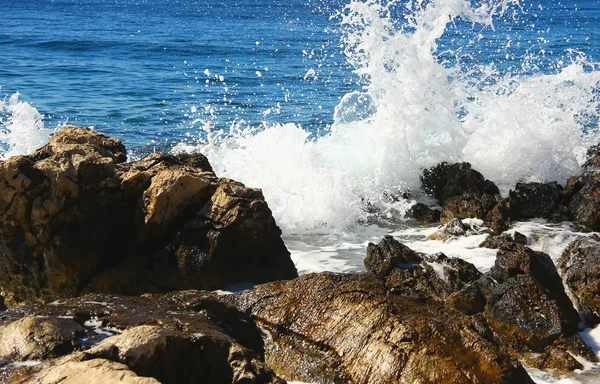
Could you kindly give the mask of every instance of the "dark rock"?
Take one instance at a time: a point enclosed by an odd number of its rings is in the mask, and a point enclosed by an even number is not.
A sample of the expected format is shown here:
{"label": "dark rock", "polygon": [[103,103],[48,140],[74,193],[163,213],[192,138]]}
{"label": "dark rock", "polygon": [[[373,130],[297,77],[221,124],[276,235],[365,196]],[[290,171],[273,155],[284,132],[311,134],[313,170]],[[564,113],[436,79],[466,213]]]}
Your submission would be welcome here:
{"label": "dark rock", "polygon": [[463,236],[468,236],[474,234],[478,234],[482,232],[479,227],[475,225],[471,226],[463,223],[460,219],[456,218],[451,220],[435,232],[429,235],[428,240],[436,240],[447,241],[448,239],[457,238]]}
{"label": "dark rock", "polygon": [[451,197],[458,196],[468,193],[479,195],[486,194],[493,195],[500,194],[497,186],[492,182],[485,179],[478,171],[471,169],[470,163],[460,163],[450,164],[443,162],[430,169],[424,170],[421,180],[423,190],[438,200],[443,204]]}
{"label": "dark rock", "polygon": [[549,218],[557,208],[559,202],[562,196],[563,189],[557,182],[545,183],[539,183],[533,182],[531,183],[517,183],[515,190],[509,191],[509,199],[511,211],[511,218],[517,220],[536,218]]}
{"label": "dark rock", "polygon": [[558,269],[573,297],[575,305],[586,325],[591,326],[600,322],[600,239],[593,237],[580,237],[570,244],[564,251],[557,264]]}
{"label": "dark rock", "polygon": [[48,301],[92,291],[131,294],[189,288],[222,288],[229,284],[248,282],[262,282],[298,276],[280,236],[280,232],[260,191],[230,180],[217,178],[204,155],[176,155],[155,154],[133,163],[125,163],[125,148],[120,141],[89,129],[66,127],[52,137],[48,144],[29,156],[16,156],[0,162],[0,290],[4,292],[7,306],[14,306],[33,301]]}
{"label": "dark rock", "polygon": [[387,275],[394,267],[409,268],[413,264],[421,262],[421,258],[409,248],[395,240],[392,236],[386,236],[376,245],[369,242],[367,249],[367,255],[364,261],[365,266],[368,271],[382,277]]}
{"label": "dark rock", "polygon": [[[302,276],[292,281],[283,281],[258,286],[254,290],[241,292],[224,298],[251,315],[264,331],[266,362],[280,375],[289,380],[312,382],[392,383],[408,382],[447,383],[533,383],[520,364],[482,334],[492,335],[483,321],[474,325],[470,318],[435,301],[425,303],[406,296],[390,294],[384,283],[370,274],[339,274],[323,273]],[[407,271],[397,267],[394,271]]]}
{"label": "dark rock", "polygon": [[458,196],[454,196],[446,200],[441,214],[440,221],[444,224],[454,219],[478,218],[485,221],[488,215],[497,204],[497,200],[494,195],[468,193]]}
{"label": "dark rock", "polygon": [[[84,329],[74,322],[83,324],[85,331],[77,340],[81,351],[59,349],[64,356],[57,359],[48,359],[53,356],[47,353],[36,356],[44,361],[34,371],[26,374],[26,378],[40,378],[41,382],[59,373],[74,380],[83,376],[74,370],[80,369],[86,372],[90,367],[88,362],[101,362],[103,378],[116,376],[115,369],[128,377],[147,376],[164,383],[191,383],[200,382],[223,383],[283,383],[264,362],[264,347],[259,330],[248,316],[219,301],[217,296],[205,292],[183,291],[164,295],[146,295],[142,297],[123,297],[96,294],[49,305],[33,306],[5,311],[3,330],[29,319],[41,319],[32,329],[33,334],[44,335],[43,322],[60,320]],[[38,340],[32,335],[42,350],[50,350],[55,338],[46,337]],[[102,324],[102,330],[98,331],[98,325],[89,324],[91,318]],[[109,338],[99,337],[99,332],[115,334]],[[90,373],[90,381],[98,371],[93,368]],[[12,321],[22,315],[35,316]],[[9,367],[6,377],[14,377]],[[5,340],[3,332],[2,343],[7,343],[13,339]]]}
{"label": "dark rock", "polygon": [[6,310],[7,308],[4,302],[4,297],[0,295],[0,311]]}
{"label": "dark rock", "polygon": [[467,315],[471,316],[484,311],[486,303],[486,298],[480,287],[476,284],[470,284],[461,290],[450,294],[447,298],[448,303],[457,310]]}
{"label": "dark rock", "polygon": [[584,171],[580,177],[573,177],[569,179],[564,192],[564,202],[574,220],[581,226],[593,231],[600,231],[600,167],[597,166],[600,164],[599,146],[597,145],[588,150],[588,156],[587,161],[582,168]]}
{"label": "dark rock", "polygon": [[511,220],[510,215],[510,205],[507,199],[503,199],[498,201],[494,207],[486,215],[484,220],[491,230],[496,233],[500,233],[508,229],[510,225]]}
{"label": "dark rock", "polygon": [[493,290],[487,302],[486,311],[489,323],[505,345],[513,350],[521,353],[531,351],[541,352],[559,338],[563,336],[571,336],[577,332],[577,322],[573,322],[572,308],[563,306],[529,276],[525,275],[518,275],[507,280]]}
{"label": "dark rock", "polygon": [[406,213],[406,217],[413,219],[420,223],[435,223],[439,222],[440,218],[440,210],[436,209],[432,209],[426,205],[422,203],[415,203]]}
{"label": "dark rock", "polygon": [[512,236],[510,234],[492,235],[488,236],[484,242],[480,244],[480,247],[495,249],[514,249],[514,243],[525,245],[527,244],[527,237],[519,232],[515,232]]}
{"label": "dark rock", "polygon": [[585,368],[574,356],[582,357],[590,362],[597,362],[598,358],[595,354],[583,340],[580,335],[576,333],[572,336],[567,338],[561,338],[555,341],[552,345],[548,346],[542,354],[529,363],[535,366],[539,369],[550,370],[554,370],[560,373],[566,373],[577,369],[582,370]]}

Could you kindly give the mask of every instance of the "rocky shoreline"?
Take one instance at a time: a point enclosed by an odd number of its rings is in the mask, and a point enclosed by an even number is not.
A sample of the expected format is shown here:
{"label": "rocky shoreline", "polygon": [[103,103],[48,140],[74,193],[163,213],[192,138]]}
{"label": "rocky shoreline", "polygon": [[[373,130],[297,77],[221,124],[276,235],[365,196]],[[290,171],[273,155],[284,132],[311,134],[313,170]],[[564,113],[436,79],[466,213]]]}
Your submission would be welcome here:
{"label": "rocky shoreline", "polygon": [[[482,246],[498,250],[494,267],[482,274],[471,263],[444,255],[417,253],[388,235],[378,244],[368,244],[364,272],[307,274],[299,277],[261,191],[215,175],[205,156],[154,154],[129,164],[121,141],[85,128],[65,127],[32,155],[11,157],[0,163],[0,379],[7,383],[90,383],[94,382],[155,383],[283,383],[287,380],[321,383],[533,383],[523,366],[564,373],[585,368],[581,361],[598,362],[598,358],[577,332],[600,322],[600,236],[582,236],[567,247],[556,266],[547,254],[529,249],[522,234],[504,235],[513,220],[543,218],[553,222],[571,220],[584,231],[600,231],[600,145],[590,149],[581,175],[572,177],[564,188],[556,183],[520,183],[503,199],[497,187],[466,163],[442,164],[422,172],[422,189],[438,201],[441,210],[417,203],[407,215],[418,222],[445,225],[430,237],[443,240],[481,230],[466,226],[461,219],[481,218],[489,235]],[[250,283],[256,287],[228,295],[216,292]]]}

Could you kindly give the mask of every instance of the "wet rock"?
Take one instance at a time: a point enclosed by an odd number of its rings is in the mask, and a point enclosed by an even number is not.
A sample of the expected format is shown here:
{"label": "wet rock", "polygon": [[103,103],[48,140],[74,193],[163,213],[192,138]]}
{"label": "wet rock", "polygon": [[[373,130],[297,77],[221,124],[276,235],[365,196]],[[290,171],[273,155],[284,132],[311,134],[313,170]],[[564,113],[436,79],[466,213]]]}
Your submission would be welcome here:
{"label": "wet rock", "polygon": [[504,249],[502,248],[510,249],[514,248],[514,243],[525,245],[527,244],[527,237],[519,232],[515,231],[511,236],[510,234],[492,235],[488,236],[484,242],[480,244],[480,247],[495,249]]}
{"label": "wet rock", "polygon": [[433,209],[422,203],[415,203],[406,213],[406,217],[411,219],[415,219],[419,223],[424,223],[422,224],[431,223],[435,223],[439,222],[440,218],[440,209]]}
{"label": "wet rock", "polygon": [[62,318],[26,317],[0,326],[0,358],[15,361],[48,359],[52,357],[59,356],[72,351],[75,348],[80,347],[79,339],[85,332],[81,326],[71,319]]}
{"label": "wet rock", "polygon": [[409,248],[397,241],[391,236],[385,236],[379,244],[369,243],[367,249],[367,255],[364,261],[365,266],[368,271],[382,277],[388,275],[395,267],[408,268],[413,264],[418,263],[422,260],[418,255]]}
{"label": "wet rock", "polygon": [[[57,359],[48,359],[50,355],[39,356],[44,362],[32,372],[21,373],[27,380],[44,376],[49,372],[62,372],[65,366],[87,369],[88,363],[94,361],[126,371],[126,375],[151,377],[163,383],[191,383],[200,382],[223,383],[283,383],[264,362],[264,349],[259,330],[248,316],[219,301],[217,295],[196,291],[182,291],[164,295],[146,295],[142,297],[120,297],[113,295],[94,294],[47,305],[30,306],[6,311],[3,320],[11,327],[11,318],[22,316],[43,316],[49,319],[72,317],[74,321],[83,324],[85,334],[80,336],[80,351],[75,352],[62,350],[63,356]],[[5,377],[15,377],[14,368],[4,371]],[[115,374],[111,367],[106,374]],[[114,334],[106,339],[106,333]],[[73,374],[69,369],[68,377]]]}
{"label": "wet rock", "polygon": [[582,370],[585,368],[575,357],[580,357],[590,362],[597,362],[598,359],[594,352],[588,347],[579,334],[575,334],[567,338],[561,338],[555,341],[551,346],[547,347],[543,353],[530,361],[530,364],[544,370],[554,370],[563,373],[569,372],[578,369]]}
{"label": "wet rock", "polygon": [[502,340],[503,344],[515,351],[522,353],[530,351],[540,352],[562,336],[570,336],[577,332],[577,322],[573,320],[573,308],[566,307],[553,297],[551,293],[544,289],[529,276],[525,275],[519,275],[508,279],[494,289],[488,299],[486,310],[489,323]]}
{"label": "wet rock", "polygon": [[[451,220],[444,225],[435,232],[429,235],[428,240],[436,240],[445,241],[463,236],[469,236],[474,234],[478,234],[482,233],[482,228],[475,224],[471,225],[463,223],[463,221],[457,218]],[[481,221],[480,224],[484,224]]]}
{"label": "wet rock", "polygon": [[0,311],[6,310],[7,308],[4,302],[4,297],[0,295]]}
{"label": "wet rock", "polygon": [[93,359],[84,361],[70,360],[62,361],[44,368],[33,369],[29,375],[21,373],[22,377],[13,377],[9,376],[5,379],[7,384],[33,383],[40,384],[48,384],[63,383],[67,384],[86,383],[112,383],[135,384],[158,384],[161,382],[151,377],[140,377],[132,371],[128,369],[126,365],[104,359]]}
{"label": "wet rock", "polygon": [[600,322],[600,239],[596,235],[591,237],[580,237],[570,244],[565,250],[558,261],[557,266],[566,286],[567,286],[574,301],[575,305],[581,316],[587,326],[592,326]]}
{"label": "wet rock", "polygon": [[66,127],[52,137],[48,144],[29,156],[16,156],[0,162],[0,290],[4,292],[7,305],[12,306],[34,301],[48,301],[92,291],[129,294],[191,288],[222,288],[229,284],[248,282],[262,282],[295,277],[297,274],[275,222],[260,190],[248,188],[232,180],[217,178],[204,155],[176,155],[154,154],[136,162],[126,164],[125,148],[120,141],[89,129]]}
{"label": "wet rock", "polygon": [[444,207],[441,213],[440,221],[444,224],[454,219],[478,218],[487,221],[486,219],[488,215],[497,204],[496,196],[484,194],[472,194],[470,193],[452,197],[446,200]]}
{"label": "wet rock", "polygon": [[531,182],[533,183],[517,183],[515,189],[509,192],[509,199],[511,210],[511,219],[520,220],[535,218],[549,218],[557,208],[562,195],[563,189],[557,182],[543,183]]}
{"label": "wet rock", "polygon": [[598,165],[600,161],[598,146],[596,145],[588,150],[588,156],[587,161],[582,168],[584,171],[580,177],[574,177],[569,180],[565,189],[565,204],[568,208],[573,218],[580,225],[592,231],[600,231],[600,169]]}
{"label": "wet rock", "polygon": [[425,170],[421,178],[421,182],[423,190],[438,200],[443,204],[450,198],[454,196],[458,196],[469,193],[479,195],[485,194],[492,195],[500,194],[497,186],[492,182],[486,179],[477,171],[472,169],[470,163],[460,163],[450,164],[443,162],[432,168]]}
{"label": "wet rock", "polygon": [[448,295],[447,300],[450,306],[463,313],[470,316],[483,312],[486,304],[486,298],[480,287],[476,284],[470,284],[461,290]]}
{"label": "wet rock", "polygon": [[225,297],[239,308],[252,315],[264,331],[266,362],[279,374],[287,379],[309,382],[354,382],[385,383],[414,382],[441,383],[532,383],[521,366],[496,344],[483,337],[468,317],[435,301],[425,303],[406,296],[390,294],[384,283],[370,274],[339,274],[323,273],[306,275],[292,281],[284,281],[261,285],[252,290]]}

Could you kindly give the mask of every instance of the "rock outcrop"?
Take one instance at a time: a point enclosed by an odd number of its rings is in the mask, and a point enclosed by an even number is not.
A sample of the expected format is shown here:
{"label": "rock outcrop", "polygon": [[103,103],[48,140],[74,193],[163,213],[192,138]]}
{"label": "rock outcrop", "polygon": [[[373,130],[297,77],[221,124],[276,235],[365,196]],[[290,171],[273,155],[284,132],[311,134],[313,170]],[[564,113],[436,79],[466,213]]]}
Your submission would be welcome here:
{"label": "rock outcrop", "polygon": [[589,238],[585,237],[581,237],[577,239],[566,248],[559,260],[557,265],[560,273],[564,280],[565,284],[569,289],[581,317],[587,326],[592,326],[600,322],[600,237],[594,235]]}
{"label": "rock outcrop", "polygon": [[435,301],[428,302],[389,292],[383,281],[370,274],[340,274],[323,273],[306,275],[292,281],[271,283],[225,298],[251,315],[265,332],[265,356],[267,364],[286,379],[310,382],[385,383],[415,382],[440,383],[532,383],[524,369],[499,346],[482,335],[468,317]]}
{"label": "rock outcrop", "polygon": [[250,188],[231,180],[217,178],[204,155],[172,155],[154,154],[134,163],[126,163],[125,148],[120,141],[89,129],[66,127],[53,136],[48,144],[29,156],[16,156],[0,162],[0,289],[4,292],[7,305],[12,306],[34,301],[45,301],[63,297],[71,297],[87,292],[104,292],[134,294],[191,288],[214,289],[241,282],[263,282],[296,277],[297,273],[274,220],[260,190]]}
{"label": "rock outcrop", "polygon": [[563,189],[557,182],[545,183],[539,183],[533,182],[531,183],[517,183],[515,189],[510,191],[508,199],[510,206],[511,214],[511,218],[515,220],[524,220],[534,218],[543,218],[548,219],[555,213],[562,198]]}
{"label": "rock outcrop", "polygon": [[500,199],[499,189],[494,183],[486,179],[477,171],[472,169],[470,163],[460,163],[450,164],[443,162],[432,168],[424,171],[421,177],[422,189],[431,196],[437,199],[443,207],[440,216],[441,223],[445,224],[454,219],[477,218],[483,220],[489,228],[498,233],[507,229],[510,222],[510,214],[508,203]]}
{"label": "rock outcrop", "polygon": [[[163,295],[146,295],[142,297],[121,297],[96,294],[49,305],[33,306],[9,310],[5,314],[0,330],[0,357],[11,361],[35,358],[41,360],[40,364],[26,367],[9,364],[0,371],[0,380],[7,383],[35,382],[52,383],[61,378],[67,382],[119,382],[121,376],[126,383],[193,383],[200,382],[223,383],[283,383],[264,362],[264,349],[259,330],[248,316],[220,302],[214,294],[196,291],[184,291]],[[77,348],[58,348],[66,342]]]}
{"label": "rock outcrop", "polygon": [[583,167],[583,174],[578,177],[572,177],[565,187],[565,204],[568,208],[574,220],[589,230],[600,231],[600,144],[589,149],[587,161]]}

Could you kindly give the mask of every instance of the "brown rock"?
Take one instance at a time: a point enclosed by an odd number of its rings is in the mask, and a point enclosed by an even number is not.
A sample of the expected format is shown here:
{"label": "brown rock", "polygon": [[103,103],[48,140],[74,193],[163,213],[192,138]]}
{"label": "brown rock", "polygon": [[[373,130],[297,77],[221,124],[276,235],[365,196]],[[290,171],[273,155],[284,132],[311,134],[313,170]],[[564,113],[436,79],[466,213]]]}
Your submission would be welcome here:
{"label": "brown rock", "polygon": [[409,248],[395,240],[393,237],[388,235],[383,238],[378,245],[369,242],[367,249],[367,256],[364,261],[365,266],[368,271],[382,277],[390,273],[395,267],[408,268],[413,264],[421,262],[421,258]]}
{"label": "brown rock", "polygon": [[131,294],[189,288],[222,288],[229,284],[248,282],[262,282],[298,276],[280,235],[280,231],[275,222],[260,190],[248,188],[231,180],[217,178],[203,155],[176,155],[155,154],[133,163],[125,163],[125,149],[120,141],[89,129],[66,127],[52,137],[48,144],[31,155],[13,157],[0,163],[0,290],[4,292],[7,305],[14,306],[27,302],[52,300],[92,291]]}
{"label": "brown rock", "polygon": [[[259,330],[248,316],[217,300],[218,296],[206,292],[182,291],[164,295],[146,295],[142,297],[123,297],[95,294],[48,305],[30,306],[6,311],[4,319],[8,327],[27,319],[37,319],[42,315],[50,321],[66,320],[57,316],[72,316],[74,320],[84,325],[85,331],[80,337],[79,352],[61,348],[60,353],[39,355],[42,364],[24,372],[10,366],[0,373],[6,382],[27,382],[46,379],[60,373],[74,380],[81,380],[79,374],[71,372],[71,368],[89,369],[89,362],[98,362],[108,376],[107,380],[111,379],[115,369],[124,371],[124,377],[148,376],[164,383],[194,383],[199,382],[222,383],[283,383],[264,362],[264,349]],[[48,351],[55,341],[48,336],[40,339],[37,347]],[[48,332],[37,323],[31,329],[32,337]],[[19,317],[25,314],[35,316],[10,322],[13,317]],[[66,354],[56,360],[49,357],[60,354]],[[91,369],[89,378],[94,378],[95,370]],[[114,333],[111,337],[106,338],[105,333]]]}
{"label": "brown rock", "polygon": [[0,358],[19,361],[24,360],[34,360],[45,359],[67,353],[80,345],[78,338],[85,333],[84,329],[78,324],[71,319],[63,318],[26,317],[0,326]]}
{"label": "brown rock", "polygon": [[594,236],[590,237],[580,237],[570,244],[564,251],[557,264],[558,269],[574,300],[575,305],[581,316],[587,326],[592,326],[600,322],[600,239]]}
{"label": "brown rock", "polygon": [[539,183],[534,182],[530,183],[517,183],[515,189],[509,192],[509,199],[511,211],[511,217],[516,220],[536,218],[549,218],[557,208],[562,195],[563,188],[555,182],[547,183]]}
{"label": "brown rock", "polygon": [[302,276],[294,281],[267,284],[225,298],[252,315],[264,330],[266,362],[279,374],[287,379],[312,382],[385,383],[416,382],[439,383],[532,383],[521,366],[494,343],[489,341],[471,326],[469,318],[436,302],[426,303],[403,296],[390,294],[383,283],[369,274],[337,274],[323,273]]}

